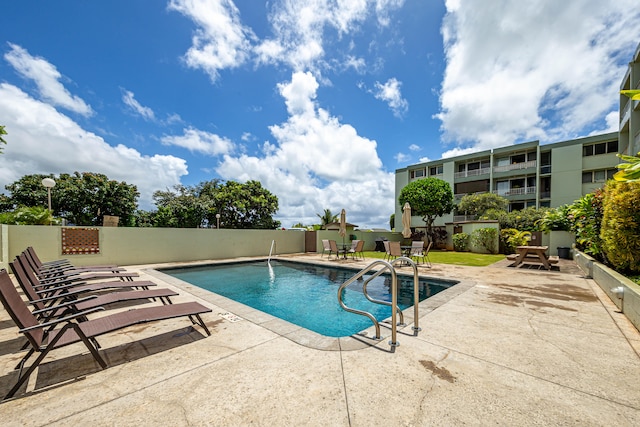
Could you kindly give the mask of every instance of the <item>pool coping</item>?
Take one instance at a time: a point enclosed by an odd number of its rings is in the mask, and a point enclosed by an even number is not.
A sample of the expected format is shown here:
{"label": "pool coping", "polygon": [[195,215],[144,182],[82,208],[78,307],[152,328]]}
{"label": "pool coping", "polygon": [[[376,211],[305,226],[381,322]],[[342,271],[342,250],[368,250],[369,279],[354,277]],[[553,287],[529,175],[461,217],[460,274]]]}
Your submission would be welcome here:
{"label": "pool coping", "polygon": [[[218,315],[224,318],[234,318],[233,321],[245,320],[270,331],[300,345],[317,350],[330,351],[347,351],[360,350],[381,345],[386,348],[390,343],[392,325],[387,318],[379,323],[381,339],[373,339],[376,331],[373,325],[356,334],[345,337],[328,337],[241,303],[166,274],[157,269],[163,269],[193,267],[211,265],[234,264],[253,261],[267,261],[267,257],[248,257],[229,260],[208,260],[188,262],[157,264],[143,269],[144,272],[181,290],[220,308]],[[456,284],[420,302],[418,324],[419,328],[423,328],[426,315],[475,286],[476,282],[469,280],[459,280]],[[402,336],[417,336],[419,331],[413,331],[414,319],[414,307],[403,310],[405,325],[397,325],[397,345],[401,344],[400,340]],[[310,259],[301,260],[300,257],[279,255],[278,259],[304,264],[308,264],[326,267],[329,266],[348,269],[355,272],[360,271],[363,267],[337,265]],[[439,280],[455,280],[425,274],[418,270],[420,278]],[[413,277],[413,273],[397,271],[398,275]]]}

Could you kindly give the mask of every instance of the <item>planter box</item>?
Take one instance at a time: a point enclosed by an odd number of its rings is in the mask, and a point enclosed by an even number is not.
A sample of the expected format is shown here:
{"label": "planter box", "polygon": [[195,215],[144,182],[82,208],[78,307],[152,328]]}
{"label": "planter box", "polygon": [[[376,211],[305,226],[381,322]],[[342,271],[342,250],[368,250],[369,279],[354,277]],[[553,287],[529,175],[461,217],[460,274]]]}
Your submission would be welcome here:
{"label": "planter box", "polygon": [[599,263],[592,258],[580,252],[576,251],[578,264],[586,275],[589,270],[589,265],[591,265],[591,276],[603,291],[609,296],[612,301],[639,331],[640,329],[640,286],[617,272]]}

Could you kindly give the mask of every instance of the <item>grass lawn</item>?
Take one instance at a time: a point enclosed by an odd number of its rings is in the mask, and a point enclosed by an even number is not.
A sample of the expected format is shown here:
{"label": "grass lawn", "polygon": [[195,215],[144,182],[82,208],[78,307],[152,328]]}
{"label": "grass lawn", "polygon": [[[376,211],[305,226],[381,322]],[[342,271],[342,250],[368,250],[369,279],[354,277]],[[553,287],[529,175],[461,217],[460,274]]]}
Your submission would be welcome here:
{"label": "grass lawn", "polygon": [[[436,250],[431,250],[428,256],[431,262],[437,264],[451,264],[469,266],[487,266],[504,259],[506,255],[500,254],[493,255],[491,254],[482,254],[467,252],[460,252]],[[366,258],[375,258],[384,259],[386,253],[382,252],[367,251],[363,252]]]}

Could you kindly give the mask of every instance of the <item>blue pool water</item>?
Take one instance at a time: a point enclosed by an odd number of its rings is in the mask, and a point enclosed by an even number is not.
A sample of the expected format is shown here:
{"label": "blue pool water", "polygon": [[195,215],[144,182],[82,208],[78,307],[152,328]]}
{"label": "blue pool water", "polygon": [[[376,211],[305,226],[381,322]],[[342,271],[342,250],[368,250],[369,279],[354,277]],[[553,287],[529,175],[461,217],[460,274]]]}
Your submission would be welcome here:
{"label": "blue pool water", "polygon": [[[165,273],[202,288],[221,295],[326,336],[337,337],[349,336],[372,326],[372,322],[366,317],[347,312],[340,307],[337,297],[338,287],[355,274],[353,270],[283,261],[239,263],[161,270]],[[362,281],[356,281],[344,290],[343,300],[347,306],[370,312],[380,321],[391,316],[391,307],[369,302],[362,293]],[[382,274],[367,285],[367,291],[372,298],[390,301],[391,278]],[[420,301],[452,286],[458,282],[432,279],[420,279]],[[398,276],[399,293],[398,298],[399,308],[403,310],[413,305],[413,278]]]}

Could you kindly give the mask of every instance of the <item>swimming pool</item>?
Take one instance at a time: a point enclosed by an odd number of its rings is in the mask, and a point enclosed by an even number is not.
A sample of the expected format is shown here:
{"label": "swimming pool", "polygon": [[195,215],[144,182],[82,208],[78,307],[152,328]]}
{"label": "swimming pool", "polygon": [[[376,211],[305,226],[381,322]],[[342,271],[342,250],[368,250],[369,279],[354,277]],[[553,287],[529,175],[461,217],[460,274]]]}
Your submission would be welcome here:
{"label": "swimming pool", "polygon": [[[261,261],[169,269],[163,269],[162,272],[194,285],[234,300],[323,335],[331,337],[351,336],[373,325],[368,318],[344,311],[338,303],[337,295],[338,287],[357,272],[349,269],[284,261]],[[343,300],[347,306],[370,312],[379,322],[391,316],[391,307],[369,302],[362,293],[362,282],[355,282],[344,290]],[[381,275],[370,282],[367,287],[368,294],[375,299],[390,301],[391,278],[387,275]],[[421,301],[458,283],[454,281],[421,278],[419,284]],[[398,306],[403,310],[413,305],[413,278],[398,275]]]}

